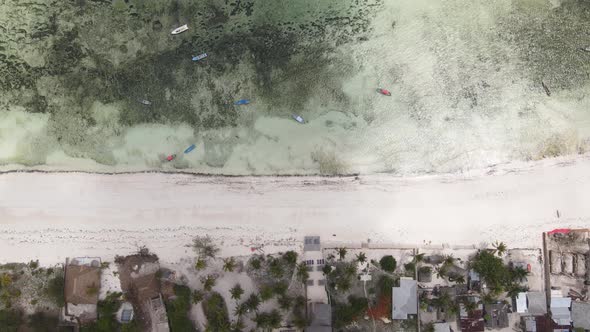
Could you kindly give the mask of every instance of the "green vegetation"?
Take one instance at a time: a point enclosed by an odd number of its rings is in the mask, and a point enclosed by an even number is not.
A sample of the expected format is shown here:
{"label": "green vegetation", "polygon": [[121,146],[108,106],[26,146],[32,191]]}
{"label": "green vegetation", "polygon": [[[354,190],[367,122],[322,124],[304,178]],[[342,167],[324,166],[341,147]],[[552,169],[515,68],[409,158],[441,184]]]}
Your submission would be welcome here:
{"label": "green vegetation", "polygon": [[297,328],[303,329],[310,324],[307,318],[305,313],[307,300],[304,296],[299,296],[294,299],[293,310],[293,322]]}
{"label": "green vegetation", "polygon": [[394,257],[390,255],[386,255],[381,258],[379,263],[381,267],[384,271],[390,272],[394,272],[397,266],[397,263]]}
{"label": "green vegetation", "polygon": [[19,311],[6,309],[4,310],[0,310],[0,331],[5,332],[16,332],[18,328],[23,322],[23,314]]}
{"label": "green vegetation", "polygon": [[205,236],[196,236],[193,240],[193,249],[199,258],[205,259],[208,258],[214,258],[219,253],[220,249],[214,244],[212,239],[207,235]]}
{"label": "green vegetation", "polygon": [[191,305],[191,291],[189,287],[181,285],[174,285],[174,291],[176,298],[171,301],[167,301],[166,308],[171,331],[192,331],[194,328],[192,322],[188,317],[188,313]]}
{"label": "green vegetation", "polygon": [[256,258],[252,259],[250,264],[251,266],[254,270],[259,270],[261,267],[261,263],[260,259]]}
{"label": "green vegetation", "polygon": [[36,312],[28,317],[27,325],[35,332],[52,332],[57,331],[57,327],[59,323],[59,318],[55,315],[49,315],[43,312]]}
{"label": "green vegetation", "polygon": [[204,299],[205,294],[203,291],[199,290],[194,290],[192,294],[192,298],[193,304],[196,304],[200,302]]}
{"label": "green vegetation", "polygon": [[297,261],[298,255],[296,252],[292,251],[286,251],[282,256],[283,260],[287,263],[288,266],[293,267],[294,267]]}
{"label": "green vegetation", "polygon": [[[230,325],[229,316],[226,305],[223,298],[219,293],[213,292],[203,303],[203,309],[208,321],[207,331],[217,331],[221,332],[230,331]],[[188,330],[178,330],[181,331],[190,331]]]}
{"label": "green vegetation", "polygon": [[259,296],[255,294],[251,294],[248,298],[244,303],[245,307],[250,310],[253,311],[257,311],[261,303],[260,297]]}
{"label": "green vegetation", "polygon": [[309,278],[309,273],[308,273],[306,264],[303,262],[297,265],[297,279],[304,284],[306,283]]}
{"label": "green vegetation", "polygon": [[222,260],[224,261],[223,270],[227,272],[232,272],[234,269],[236,265],[235,259],[232,257]]}
{"label": "green vegetation", "polygon": [[282,318],[280,312],[276,309],[268,313],[258,313],[254,320],[256,323],[258,328],[265,330],[269,330],[280,327]]}
{"label": "green vegetation", "polygon": [[65,280],[63,274],[59,273],[49,280],[47,287],[46,292],[50,299],[59,307],[63,307],[65,303],[64,296],[64,288]]}
{"label": "green vegetation", "polygon": [[240,284],[236,284],[235,286],[230,289],[230,293],[233,300],[234,298],[237,302],[239,300],[244,293],[244,291]]}
{"label": "green vegetation", "polygon": [[81,327],[80,332],[103,332],[116,331],[120,325],[120,324],[116,319],[115,315],[121,304],[119,300],[122,294],[123,293],[111,293],[102,301],[98,301],[98,320],[88,325]]}
{"label": "green vegetation", "polygon": [[334,308],[333,321],[335,328],[339,329],[349,324],[360,317],[364,314],[368,307],[367,300],[356,296],[350,295],[348,298],[348,303],[337,303]]}
{"label": "green vegetation", "polygon": [[201,278],[201,283],[202,281],[204,290],[209,291],[211,291],[214,286],[215,286],[216,282],[216,277],[213,275],[208,275],[205,277]]}
{"label": "green vegetation", "polygon": [[355,280],[357,263],[355,262],[337,262],[333,269],[330,265],[325,265],[324,270],[328,282],[328,286],[335,291],[339,291],[344,292],[348,291],[351,287],[354,280]]}
{"label": "green vegetation", "polygon": [[527,271],[519,267],[515,268],[510,268],[504,265],[501,258],[497,257],[490,251],[480,251],[475,257],[471,263],[471,268],[479,274],[489,287],[493,295],[502,293],[503,291],[507,291],[510,296],[514,295],[519,292],[527,289],[517,284],[527,275]]}
{"label": "green vegetation", "polygon": [[387,275],[381,275],[377,282],[377,287],[379,296],[382,297],[384,296],[388,298],[391,298],[392,294],[392,288],[397,285],[396,284],[396,280],[391,277]]}
{"label": "green vegetation", "polygon": [[346,257],[347,251],[347,249],[345,248],[338,248],[337,251],[338,255],[340,260],[342,260]]}
{"label": "green vegetation", "polygon": [[356,259],[359,263],[363,263],[366,262],[367,258],[366,254],[362,252],[360,252],[360,253],[356,255]]}

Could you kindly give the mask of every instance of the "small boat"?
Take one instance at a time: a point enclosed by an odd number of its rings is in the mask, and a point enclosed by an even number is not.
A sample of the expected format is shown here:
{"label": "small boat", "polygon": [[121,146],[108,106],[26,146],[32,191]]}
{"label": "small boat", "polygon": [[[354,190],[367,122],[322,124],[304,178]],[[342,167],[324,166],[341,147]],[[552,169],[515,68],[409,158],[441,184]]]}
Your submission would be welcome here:
{"label": "small boat", "polygon": [[246,99],[242,99],[240,100],[239,100],[235,102],[234,101],[234,105],[246,105],[250,103],[250,100]]}
{"label": "small boat", "polygon": [[190,152],[195,149],[196,145],[194,144],[192,144],[192,145],[188,147],[188,148],[184,150],[185,155],[186,154]]}
{"label": "small boat", "polygon": [[382,88],[378,88],[377,91],[379,93],[386,96],[391,96],[391,92],[388,90]]}
{"label": "small boat", "polygon": [[580,48],[580,50],[586,52],[590,52],[590,46],[584,48]]}
{"label": "small boat", "polygon": [[177,157],[175,156],[177,155],[173,154],[166,157],[167,162],[168,161],[171,161],[175,159]]}
{"label": "small boat", "polygon": [[305,120],[299,115],[293,114],[292,117],[294,120],[302,124],[306,123],[305,122]]}
{"label": "small boat", "polygon": [[542,81],[541,83],[544,90],[546,94],[546,95],[550,97],[551,96],[551,92],[547,85],[546,86],[545,82]]}
{"label": "small boat", "polygon": [[152,104],[152,102],[148,100],[142,99],[137,99],[137,103],[138,102],[144,105],[148,106]]}
{"label": "small boat", "polygon": [[208,56],[207,53],[205,53],[195,56],[192,57],[192,61],[198,61],[207,57]]}
{"label": "small boat", "polygon": [[171,33],[172,35],[176,35],[186,31],[189,29],[187,24],[186,24],[174,29]]}

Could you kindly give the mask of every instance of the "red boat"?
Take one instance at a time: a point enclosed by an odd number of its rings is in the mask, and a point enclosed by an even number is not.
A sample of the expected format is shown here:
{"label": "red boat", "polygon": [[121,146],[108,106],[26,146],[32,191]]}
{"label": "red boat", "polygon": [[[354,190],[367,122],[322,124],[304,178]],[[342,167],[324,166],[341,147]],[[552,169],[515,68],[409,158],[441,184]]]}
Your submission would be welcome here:
{"label": "red boat", "polygon": [[166,159],[167,161],[171,161],[175,159],[176,155],[174,154],[167,156]]}
{"label": "red boat", "polygon": [[390,96],[391,96],[391,92],[388,90],[382,88],[378,88],[377,91],[379,93],[383,95]]}

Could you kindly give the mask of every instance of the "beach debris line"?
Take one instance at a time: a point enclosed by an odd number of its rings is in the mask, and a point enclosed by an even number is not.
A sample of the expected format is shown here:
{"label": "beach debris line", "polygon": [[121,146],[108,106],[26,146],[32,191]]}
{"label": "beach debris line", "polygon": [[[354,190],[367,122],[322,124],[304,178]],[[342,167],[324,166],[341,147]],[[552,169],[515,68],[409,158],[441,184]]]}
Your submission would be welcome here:
{"label": "beach debris line", "polygon": [[171,161],[175,159],[176,158],[176,154],[172,154],[166,157],[167,162],[168,161]]}
{"label": "beach debris line", "polygon": [[176,35],[186,31],[189,29],[187,24],[181,26],[171,31],[171,33],[172,35]]}
{"label": "beach debris line", "polygon": [[196,61],[195,62],[205,58],[208,56],[207,53],[204,53],[196,56],[192,56],[192,61]]}
{"label": "beach debris line", "polygon": [[544,90],[547,95],[547,96],[551,96],[551,92],[548,87],[543,80],[541,83]]}
{"label": "beach debris line", "polygon": [[390,91],[386,89],[380,88],[379,87],[376,91],[381,94],[386,96],[390,96],[392,95]]}
{"label": "beach debris line", "polygon": [[240,100],[239,100],[235,102],[234,101],[234,105],[245,105],[250,104],[250,100],[246,99],[242,99]]}
{"label": "beach debris line", "polygon": [[190,145],[188,148],[187,147],[184,151],[185,154],[189,153],[195,149],[196,145],[194,144]]}
{"label": "beach debris line", "polygon": [[304,124],[305,122],[305,121],[300,115],[292,114],[292,118],[299,123]]}

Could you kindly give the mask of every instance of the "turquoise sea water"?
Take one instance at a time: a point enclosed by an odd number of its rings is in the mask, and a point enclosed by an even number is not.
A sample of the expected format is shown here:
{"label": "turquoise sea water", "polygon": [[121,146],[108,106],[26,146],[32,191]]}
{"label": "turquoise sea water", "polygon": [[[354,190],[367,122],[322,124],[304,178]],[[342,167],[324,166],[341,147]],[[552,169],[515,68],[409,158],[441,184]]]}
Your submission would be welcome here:
{"label": "turquoise sea water", "polygon": [[[590,53],[581,49],[590,46],[590,4],[586,1],[531,1],[321,0],[227,0],[31,1],[5,0],[0,5],[0,165],[1,169],[30,168],[73,169],[92,171],[125,171],[156,169],[228,174],[332,174],[389,172],[398,174],[460,171],[515,160],[529,160],[565,154],[585,153],[590,147]],[[175,36],[169,32],[186,23],[190,30]],[[380,86],[393,92],[391,97],[376,93]],[[191,57],[204,53],[209,56],[195,63]],[[302,115],[306,124],[294,122],[292,115]],[[234,105],[239,99],[250,99],[250,105]],[[187,155],[182,152],[193,143],[197,147]]]}

